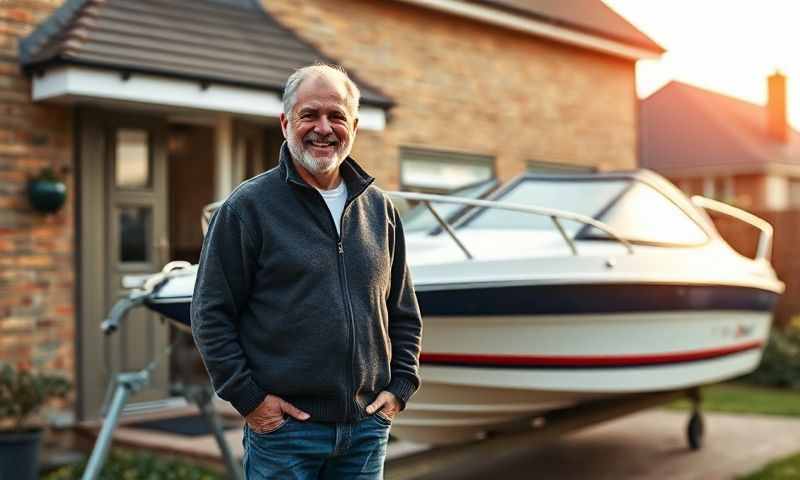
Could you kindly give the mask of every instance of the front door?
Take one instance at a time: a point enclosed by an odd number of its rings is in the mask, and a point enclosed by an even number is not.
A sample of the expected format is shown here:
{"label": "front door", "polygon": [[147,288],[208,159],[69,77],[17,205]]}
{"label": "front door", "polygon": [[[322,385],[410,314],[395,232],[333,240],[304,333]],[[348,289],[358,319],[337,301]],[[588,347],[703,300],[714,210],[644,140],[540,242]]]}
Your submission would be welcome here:
{"label": "front door", "polygon": [[169,259],[167,176],[168,172],[166,151],[167,123],[162,117],[89,110],[83,110],[79,113],[81,200],[80,224],[81,272],[81,311],[79,357],[79,417],[87,418],[97,417],[111,373],[137,371],[159,356],[163,360],[152,373],[150,384],[131,398],[130,403],[164,399],[168,392],[168,361],[162,353],[169,337],[167,325],[156,315],[142,307],[132,310],[117,332],[109,336],[101,334],[100,325],[115,302],[127,295],[143,275],[158,272]]}

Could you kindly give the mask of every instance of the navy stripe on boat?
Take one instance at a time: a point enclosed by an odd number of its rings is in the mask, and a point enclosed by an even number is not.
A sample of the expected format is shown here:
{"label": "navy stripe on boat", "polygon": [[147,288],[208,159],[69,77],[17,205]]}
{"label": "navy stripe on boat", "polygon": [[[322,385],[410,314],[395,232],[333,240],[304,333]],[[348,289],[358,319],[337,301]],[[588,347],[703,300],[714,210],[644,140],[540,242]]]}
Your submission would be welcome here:
{"label": "navy stripe on boat", "polygon": [[777,302],[778,294],[769,291],[748,287],[708,285],[622,284],[564,284],[560,285],[533,285],[490,287],[471,287],[430,290],[420,289],[416,291],[423,317],[440,316],[494,316],[513,315],[619,313],[630,312],[704,310],[736,310],[771,311]]}

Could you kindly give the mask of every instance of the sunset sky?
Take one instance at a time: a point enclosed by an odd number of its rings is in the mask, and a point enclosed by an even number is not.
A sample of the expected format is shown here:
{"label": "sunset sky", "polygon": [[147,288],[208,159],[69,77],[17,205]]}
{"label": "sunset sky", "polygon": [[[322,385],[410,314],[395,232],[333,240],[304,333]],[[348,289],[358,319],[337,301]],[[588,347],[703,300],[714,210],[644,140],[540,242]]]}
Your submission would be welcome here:
{"label": "sunset sky", "polygon": [[640,97],[646,97],[672,79],[681,81],[761,104],[766,103],[766,77],[777,69],[788,76],[789,118],[795,129],[800,127],[800,1],[792,0],[602,0],[668,51],[658,60],[641,60],[637,66],[637,88]]}

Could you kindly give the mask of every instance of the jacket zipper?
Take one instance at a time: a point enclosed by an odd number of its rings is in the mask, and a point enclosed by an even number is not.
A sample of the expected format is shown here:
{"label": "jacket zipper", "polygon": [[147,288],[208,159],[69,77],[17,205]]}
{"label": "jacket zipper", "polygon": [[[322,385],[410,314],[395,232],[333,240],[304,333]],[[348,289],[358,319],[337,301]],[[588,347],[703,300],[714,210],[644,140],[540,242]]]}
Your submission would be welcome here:
{"label": "jacket zipper", "polygon": [[[356,329],[348,282],[344,259],[344,251],[340,235],[337,242],[338,250],[338,255],[340,268],[343,293],[350,323],[350,384],[349,392],[355,397],[355,387],[356,383],[355,374]],[[358,411],[358,406],[354,398],[348,401],[348,415],[351,403],[355,405],[354,413]],[[340,229],[341,227],[341,219],[340,221]]]}
{"label": "jacket zipper", "polygon": [[[344,252],[342,238],[336,228],[335,222],[325,201],[321,194],[313,187],[296,182],[300,185],[313,190],[322,202],[330,222],[329,222],[336,237],[337,251],[337,261],[339,268],[339,274],[342,290],[343,298],[348,315],[350,332],[350,384],[348,390],[353,397],[355,396],[355,355],[356,345],[355,323],[344,259]],[[366,185],[354,195],[350,196],[344,205],[340,219],[340,231],[344,231],[344,217],[351,203],[367,189],[372,182],[370,180]],[[354,398],[346,403],[346,408],[345,415],[348,419],[350,415],[351,406],[354,406],[354,412],[357,412],[359,407],[356,400]]]}
{"label": "jacket zipper", "polygon": [[[343,299],[347,312],[349,323],[350,337],[349,341],[350,357],[350,383],[348,391],[353,397],[355,396],[355,368],[356,346],[356,328],[350,294],[344,257],[344,252],[342,238],[339,232],[337,232],[335,222],[324,200],[319,192],[316,192],[325,207],[331,226],[336,238],[337,254],[337,262],[339,269],[339,275],[342,291]],[[361,192],[347,200],[344,206],[340,218],[340,231],[344,231],[344,217],[351,203]],[[359,407],[354,397],[346,403],[346,407],[345,416],[349,418],[351,407],[355,413]]]}

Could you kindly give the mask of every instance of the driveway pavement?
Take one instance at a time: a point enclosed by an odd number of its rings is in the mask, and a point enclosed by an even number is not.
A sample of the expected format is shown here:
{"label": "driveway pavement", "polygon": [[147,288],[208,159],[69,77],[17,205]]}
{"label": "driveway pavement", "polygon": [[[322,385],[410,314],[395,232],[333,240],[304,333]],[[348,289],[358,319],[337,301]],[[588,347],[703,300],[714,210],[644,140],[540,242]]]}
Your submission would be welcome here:
{"label": "driveway pavement", "polygon": [[[704,414],[706,431],[704,446],[699,452],[688,449],[685,433],[688,413],[653,409],[596,426],[565,437],[499,464],[485,458],[476,460],[476,467],[469,476],[458,476],[463,480],[493,479],[502,480],[540,479],[579,480],[626,480],[630,479],[711,480],[733,479],[758,469],[772,460],[800,452],[800,419],[752,415]],[[436,475],[440,479],[449,478],[444,475]]]}

